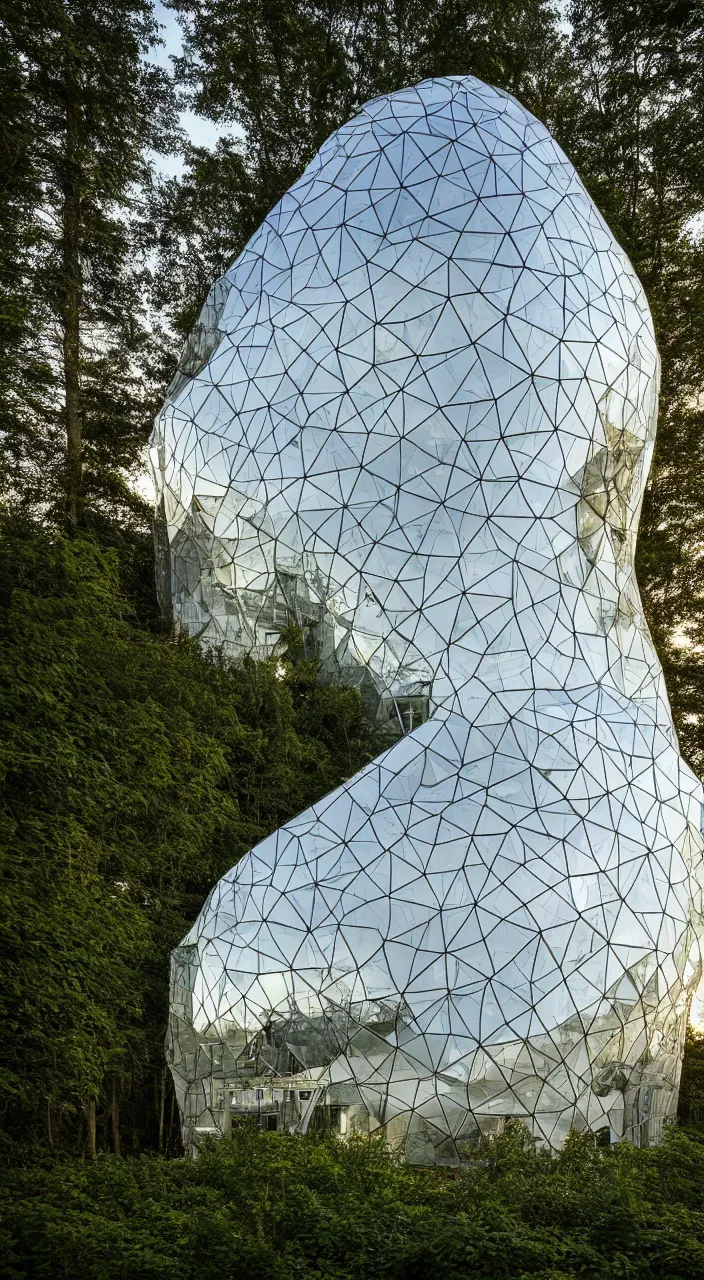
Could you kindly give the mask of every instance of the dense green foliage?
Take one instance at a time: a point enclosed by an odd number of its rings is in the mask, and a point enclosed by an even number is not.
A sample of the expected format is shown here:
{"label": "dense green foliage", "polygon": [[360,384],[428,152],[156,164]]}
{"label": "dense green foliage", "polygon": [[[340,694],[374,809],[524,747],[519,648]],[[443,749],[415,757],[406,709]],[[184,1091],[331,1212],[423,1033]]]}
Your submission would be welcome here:
{"label": "dense green foliage", "polygon": [[97,1100],[99,1125],[114,1085],[123,1101],[123,1135],[135,1147],[156,1142],[160,1112],[168,951],[189,927],[210,888],[242,852],[357,769],[378,750],[355,693],[316,685],[314,665],[299,660],[270,663],[228,665],[200,652],[195,643],[140,628],[120,593],[117,554],[100,551],[92,540],[69,539],[17,522],[5,524],[0,550],[0,712],[5,728],[0,750],[0,1063],[2,1087],[0,1139],[14,1156],[41,1142],[80,1150],[83,1140],[80,1109]]}
{"label": "dense green foliage", "polygon": [[479,1280],[699,1280],[704,1270],[704,1145],[700,1136],[671,1131],[662,1147],[641,1151],[626,1145],[603,1152],[589,1136],[573,1135],[558,1157],[534,1151],[519,1127],[492,1144],[470,1152],[461,1171],[421,1170],[399,1164],[378,1142],[268,1134],[245,1129],[205,1151],[197,1162],[103,1158],[93,1164],[72,1162],[5,1175],[0,1182],[0,1276],[46,1280],[231,1280]]}

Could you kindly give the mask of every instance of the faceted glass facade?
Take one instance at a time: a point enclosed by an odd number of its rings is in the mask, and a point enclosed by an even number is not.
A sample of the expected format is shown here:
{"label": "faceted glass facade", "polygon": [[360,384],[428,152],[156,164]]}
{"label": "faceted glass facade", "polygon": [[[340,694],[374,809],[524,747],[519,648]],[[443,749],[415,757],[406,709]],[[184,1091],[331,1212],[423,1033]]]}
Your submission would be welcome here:
{"label": "faceted glass facade", "polygon": [[154,431],[153,454],[163,520],[162,585],[182,626],[231,652],[272,653],[286,623],[296,618],[326,677],[358,685],[372,712],[404,733],[369,766],[253,849],[216,887],[174,956],[169,1055],[189,1148],[205,1132],[227,1132],[236,1112],[255,1114],[262,1125],[387,1132],[413,1162],[452,1163],[476,1137],[520,1116],[539,1140],[558,1147],[571,1127],[599,1130],[602,1140],[655,1141],[675,1106],[685,1021],[700,969],[702,856],[700,783],[681,760],[659,665],[645,622],[633,570],[635,536],[656,424],[658,361],[649,311],[640,283],[566,158],[544,127],[507,94],[460,77],[436,80],[375,100],[330,138],[210,294]]}

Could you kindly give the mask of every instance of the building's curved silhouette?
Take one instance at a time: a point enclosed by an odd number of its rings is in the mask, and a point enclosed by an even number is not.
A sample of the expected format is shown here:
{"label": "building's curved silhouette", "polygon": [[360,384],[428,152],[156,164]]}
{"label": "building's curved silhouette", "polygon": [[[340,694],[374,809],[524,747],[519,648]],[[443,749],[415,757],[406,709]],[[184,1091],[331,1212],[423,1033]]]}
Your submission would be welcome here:
{"label": "building's curved silhouette", "polygon": [[173,959],[170,1055],[188,1145],[199,1132],[227,1130],[233,1111],[254,1111],[268,1124],[329,1123],[340,1130],[385,1128],[412,1161],[455,1161],[464,1143],[516,1116],[554,1147],[573,1126],[642,1142],[655,1140],[675,1105],[684,1025],[700,966],[701,786],[680,757],[662,677],[641,608],[633,567],[635,531],[655,433],[658,361],[648,307],[637,277],[548,130],[509,96],[470,77],[432,80],[374,101],[331,137],[212,291],[158,421],[154,441],[174,615],[193,632],[237,651],[271,652],[288,620],[296,617],[328,677],[357,683],[375,715],[411,730],[356,776],[257,846],[217,885]]}

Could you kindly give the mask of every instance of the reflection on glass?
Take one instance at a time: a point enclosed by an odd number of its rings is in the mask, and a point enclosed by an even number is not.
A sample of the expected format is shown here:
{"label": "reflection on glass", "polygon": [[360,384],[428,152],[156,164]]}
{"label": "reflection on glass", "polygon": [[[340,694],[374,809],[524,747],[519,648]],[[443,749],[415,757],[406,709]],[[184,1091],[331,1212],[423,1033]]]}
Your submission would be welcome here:
{"label": "reflection on glass", "polygon": [[249,852],[214,889],[191,931],[174,953],[169,1056],[189,1148],[203,1132],[229,1132],[234,1113],[254,1114],[262,1127],[329,1127],[343,1134],[384,1129],[412,1162],[454,1163],[467,1143],[518,1116],[540,1140],[558,1147],[571,1127],[598,1131],[600,1140],[656,1141],[676,1102],[684,1024],[700,968],[702,849],[700,784],[680,758],[660,669],[642,613],[633,568],[634,541],[656,423],[658,360],[647,302],[631,267],[550,133],[511,97],[467,76],[434,80],[375,100],[330,138],[213,290],[154,429],[153,454],[164,524],[162,578],[181,626],[232,653],[271,654],[293,618],[325,677],[358,686],[370,712],[401,734],[375,762]]}

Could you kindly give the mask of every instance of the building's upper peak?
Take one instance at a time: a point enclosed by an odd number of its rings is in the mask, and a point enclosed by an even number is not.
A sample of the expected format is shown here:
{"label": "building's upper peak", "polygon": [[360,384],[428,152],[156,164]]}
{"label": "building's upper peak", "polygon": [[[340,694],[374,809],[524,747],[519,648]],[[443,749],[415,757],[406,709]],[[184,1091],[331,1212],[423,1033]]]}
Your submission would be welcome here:
{"label": "building's upper peak", "polygon": [[[375,99],[330,137],[211,292],[157,426],[157,473],[172,537],[179,537],[193,515],[216,542],[237,592],[267,592],[281,571],[304,578],[324,608],[335,613],[346,645],[352,632],[384,671],[404,665],[408,644],[428,657],[435,640],[419,637],[417,615],[436,632],[438,654],[460,628],[453,599],[502,600],[519,646],[533,654],[569,597],[573,631],[595,637],[592,673],[611,660],[602,640],[620,627],[619,652],[642,652],[641,615],[632,570],[635,535],[655,424],[657,359],[652,322],[642,287],[571,164],[544,126],[511,97],[470,77],[436,79]],[[479,603],[475,621],[461,627],[461,644],[473,652],[490,641]],[[526,609],[536,609],[536,633],[526,634]],[[530,580],[527,608],[517,599]]]}

